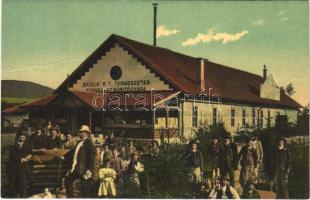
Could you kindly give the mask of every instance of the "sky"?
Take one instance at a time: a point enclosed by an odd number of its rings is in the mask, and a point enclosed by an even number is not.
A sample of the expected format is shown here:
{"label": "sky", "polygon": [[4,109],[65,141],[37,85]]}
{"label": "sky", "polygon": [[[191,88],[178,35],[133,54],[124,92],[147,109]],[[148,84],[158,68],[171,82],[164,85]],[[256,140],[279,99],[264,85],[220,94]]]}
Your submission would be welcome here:
{"label": "sky", "polygon": [[[262,75],[264,63],[267,67],[268,73],[272,73],[279,86],[286,86],[289,82],[293,82],[296,92],[292,97],[305,106],[309,101],[309,7],[307,1],[156,1],[159,3],[157,15],[157,45],[166,48],[195,57],[204,57],[214,62]],[[55,89],[63,82],[67,75],[71,73],[106,39],[113,33],[149,44],[153,43],[153,1],[112,1],[90,0],[86,1],[78,0],[29,0],[25,1],[15,0],[3,0],[2,5],[2,80],[21,80],[32,81]]]}

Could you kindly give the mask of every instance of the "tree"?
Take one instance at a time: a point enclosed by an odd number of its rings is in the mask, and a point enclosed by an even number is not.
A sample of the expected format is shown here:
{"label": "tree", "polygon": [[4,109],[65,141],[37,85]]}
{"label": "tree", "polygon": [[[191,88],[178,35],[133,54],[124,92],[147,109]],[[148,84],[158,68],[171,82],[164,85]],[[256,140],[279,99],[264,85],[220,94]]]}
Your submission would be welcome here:
{"label": "tree", "polygon": [[290,82],[286,87],[286,93],[290,96],[291,96],[297,92],[295,91],[292,83]]}
{"label": "tree", "polygon": [[299,131],[301,135],[308,135],[309,133],[309,103],[308,105],[304,107],[301,113],[298,117],[297,125],[298,131]]}

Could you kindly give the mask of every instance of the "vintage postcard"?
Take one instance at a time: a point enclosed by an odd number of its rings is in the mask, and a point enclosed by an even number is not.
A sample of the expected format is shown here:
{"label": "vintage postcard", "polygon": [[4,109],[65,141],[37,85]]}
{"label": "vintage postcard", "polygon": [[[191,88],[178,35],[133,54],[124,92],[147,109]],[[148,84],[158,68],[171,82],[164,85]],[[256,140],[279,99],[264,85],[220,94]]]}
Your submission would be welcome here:
{"label": "vintage postcard", "polygon": [[2,0],[1,85],[1,198],[90,198],[191,199],[195,198],[228,199],[309,199],[309,1],[156,1],[44,0]]}

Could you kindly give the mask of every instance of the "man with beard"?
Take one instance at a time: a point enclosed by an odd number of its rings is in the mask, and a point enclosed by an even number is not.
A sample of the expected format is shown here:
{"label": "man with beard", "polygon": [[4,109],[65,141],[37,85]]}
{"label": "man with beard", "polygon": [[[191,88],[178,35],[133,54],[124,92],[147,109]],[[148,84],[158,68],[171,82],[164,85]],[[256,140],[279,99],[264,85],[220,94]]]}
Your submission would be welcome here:
{"label": "man with beard", "polygon": [[29,161],[31,160],[32,156],[32,152],[31,145],[28,144],[26,140],[26,134],[23,132],[17,135],[17,139],[15,143],[10,149],[9,172],[11,180],[12,187],[13,197],[18,198],[26,198],[28,197],[28,193],[30,181],[31,173],[31,166]]}

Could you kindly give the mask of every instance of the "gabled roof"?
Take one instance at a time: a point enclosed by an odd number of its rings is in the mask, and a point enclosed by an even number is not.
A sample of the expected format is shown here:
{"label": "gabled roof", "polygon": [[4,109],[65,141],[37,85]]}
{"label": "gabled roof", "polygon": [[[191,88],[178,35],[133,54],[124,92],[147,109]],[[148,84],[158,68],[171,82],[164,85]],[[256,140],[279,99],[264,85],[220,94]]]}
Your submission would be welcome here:
{"label": "gabled roof", "polygon": [[[87,72],[114,44],[114,43],[118,43],[147,67],[149,68],[165,81],[171,85],[175,90],[190,94],[200,94],[200,86],[195,83],[197,79],[197,70],[199,70],[201,58],[196,58],[175,52],[165,48],[156,47],[136,41],[120,36],[113,34],[100,46],[55,90],[55,93],[59,93],[67,89],[67,85],[71,86]],[[205,84],[206,92],[209,93],[209,88],[212,88],[210,95],[216,94],[222,97],[222,100],[232,102],[238,103],[242,102],[252,104],[257,104],[266,106],[277,107],[300,108],[302,106],[294,100],[282,92],[280,96],[280,101],[265,99],[259,97],[260,84],[264,81],[261,76],[205,60]]]}

